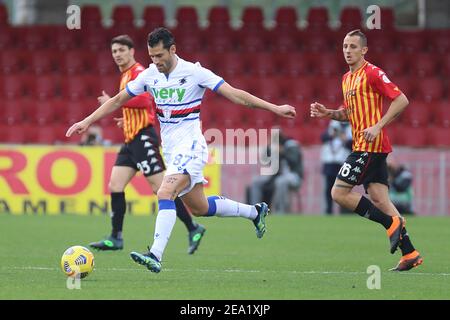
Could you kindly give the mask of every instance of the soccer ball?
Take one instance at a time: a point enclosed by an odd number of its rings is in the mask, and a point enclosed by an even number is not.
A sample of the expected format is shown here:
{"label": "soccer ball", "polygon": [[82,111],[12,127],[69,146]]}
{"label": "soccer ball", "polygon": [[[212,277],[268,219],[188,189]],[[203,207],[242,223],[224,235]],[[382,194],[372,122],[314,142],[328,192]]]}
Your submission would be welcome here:
{"label": "soccer ball", "polygon": [[86,277],[93,271],[94,265],[94,256],[91,251],[86,248],[82,246],[72,246],[65,251],[61,259],[61,267],[64,273],[69,277],[78,277],[82,279]]}

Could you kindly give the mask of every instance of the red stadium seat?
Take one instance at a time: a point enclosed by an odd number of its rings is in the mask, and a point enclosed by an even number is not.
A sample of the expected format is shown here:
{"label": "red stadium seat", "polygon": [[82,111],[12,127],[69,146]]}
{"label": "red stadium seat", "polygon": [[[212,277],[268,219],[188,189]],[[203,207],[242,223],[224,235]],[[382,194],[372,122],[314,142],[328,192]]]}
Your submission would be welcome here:
{"label": "red stadium seat", "polygon": [[30,56],[30,61],[29,61],[31,72],[39,76],[54,72],[56,68],[56,56],[53,50],[39,50],[34,52]]}
{"label": "red stadium seat", "polygon": [[[388,75],[389,79],[396,85],[398,86],[398,87],[410,100],[416,96],[416,86],[417,88],[416,80],[408,76],[391,77]],[[425,99],[421,96],[417,97],[420,101]]]}
{"label": "red stadium seat", "polygon": [[[110,75],[112,76],[104,77],[97,77],[98,86],[93,87],[93,97],[97,97],[101,95],[102,91],[105,91],[108,95],[113,96],[117,94],[119,92],[120,86],[119,79],[120,81],[119,75]],[[98,102],[95,99],[94,103]]]}
{"label": "red stadium seat", "polygon": [[4,118],[4,123],[10,125],[14,125],[20,123],[22,123],[25,119],[25,111],[23,107],[21,105],[21,101],[23,101],[23,99],[16,99],[8,100],[10,99],[2,100],[0,103],[0,109],[2,110],[3,120]]}
{"label": "red stadium seat", "polygon": [[208,13],[208,21],[209,25],[208,28],[215,29],[229,29],[230,27],[230,17],[228,9],[228,7],[224,6],[214,6],[212,7],[211,7]]}
{"label": "red stadium seat", "polygon": [[315,31],[329,30],[329,24],[328,26],[329,21],[328,10],[326,7],[313,7],[309,9],[307,16],[307,20],[308,24],[307,26],[307,30],[317,30]]}
{"label": "red stadium seat", "polygon": [[107,50],[96,53],[93,53],[87,56],[88,64],[91,64],[90,69],[93,74],[99,77],[103,77],[107,75],[112,75],[118,73],[118,67],[114,61],[110,50],[106,51]]}
{"label": "red stadium seat", "polygon": [[399,144],[408,146],[413,147],[423,147],[427,145],[427,141],[426,132],[424,128],[418,127],[412,127],[404,125],[397,125],[396,132],[401,135],[397,137]]}
{"label": "red stadium seat", "polygon": [[405,75],[410,67],[407,60],[404,54],[394,52],[390,52],[386,53],[381,53],[375,57],[382,60],[376,63],[372,62],[377,66],[386,72],[388,77],[392,78]]}
{"label": "red stadium seat", "polygon": [[450,76],[450,53],[447,53],[447,54],[443,56],[443,58],[441,70],[441,74],[445,77],[449,78]]}
{"label": "red stadium seat", "polygon": [[314,29],[302,34],[300,38],[301,45],[301,49],[306,52],[310,52],[319,53],[327,52],[335,48],[336,44],[333,40],[333,33],[325,30],[321,31]]}
{"label": "red stadium seat", "polygon": [[21,39],[19,43],[21,47],[27,50],[31,50],[42,49],[46,48],[50,42],[51,38],[52,30],[47,27],[39,26],[34,26],[32,27],[20,27],[19,31],[20,35],[20,39]]}
{"label": "red stadium seat", "polygon": [[237,39],[239,43],[239,48],[241,52],[255,53],[263,51],[268,50],[269,47],[265,38],[266,33],[261,31],[248,31],[242,28],[237,35]]}
{"label": "red stadium seat", "polygon": [[295,52],[300,50],[300,46],[299,33],[289,32],[284,32],[279,29],[275,29],[269,32],[269,42],[270,50],[277,55],[280,53],[294,54],[298,52]]}
{"label": "red stadium seat", "polygon": [[428,125],[432,120],[433,115],[429,104],[419,101],[414,100],[409,103],[406,109],[401,115],[400,117],[403,123],[410,126],[415,127],[422,127]]}
{"label": "red stadium seat", "polygon": [[202,49],[203,45],[202,36],[201,38],[200,32],[193,34],[189,32],[190,33],[183,34],[177,33],[179,34],[174,36],[178,39],[177,42],[177,50],[180,54],[187,53],[194,53],[199,51]]}
{"label": "red stadium seat", "polygon": [[78,50],[74,51],[69,51],[64,54],[61,58],[60,64],[60,71],[68,75],[77,75],[86,73],[89,70],[87,66],[87,55],[89,54],[82,50]]}
{"label": "red stadium seat", "polygon": [[243,74],[245,70],[245,62],[242,54],[234,52],[230,52],[228,53],[216,53],[213,58],[215,63],[216,70],[213,70],[217,73],[228,79],[233,77],[238,76]]}
{"label": "red stadium seat", "polygon": [[29,86],[31,78],[25,75],[11,75],[4,79],[2,87],[0,90],[4,89],[3,90],[2,98],[14,99],[26,96],[28,94]]}
{"label": "red stadium seat", "polygon": [[418,53],[424,51],[426,51],[427,47],[426,41],[427,39],[425,31],[398,31],[396,35],[399,50],[404,53]]}
{"label": "red stadium seat", "polygon": [[161,27],[165,26],[165,17],[164,8],[161,6],[146,6],[144,9],[143,17],[144,23],[143,29],[147,34],[157,27]]}
{"label": "red stadium seat", "polygon": [[100,9],[97,5],[84,5],[81,9],[81,24],[83,27],[88,29],[101,27],[101,21],[102,19]]}
{"label": "red stadium seat", "polygon": [[449,128],[447,128],[431,126],[427,129],[425,134],[427,138],[427,141],[428,145],[436,147],[440,147],[449,148],[450,146],[450,139]]}
{"label": "red stadium seat", "polygon": [[91,51],[96,53],[103,50],[110,50],[110,40],[111,42],[109,31],[101,27],[94,27],[91,29],[81,29],[80,37],[81,43],[80,41],[81,48]]}
{"label": "red stadium seat", "polygon": [[391,32],[395,32],[396,28],[395,24],[395,20],[394,9],[391,7],[381,7],[380,13],[381,19],[381,30],[387,31],[388,33]]}
{"label": "red stadium seat", "polygon": [[274,59],[273,54],[269,53],[262,52],[258,53],[257,52],[252,55],[250,60],[248,66],[250,73],[254,75],[263,77],[272,75],[276,73]]}
{"label": "red stadium seat", "polygon": [[118,5],[113,8],[112,16],[113,24],[116,27],[120,26],[121,27],[129,27],[133,28],[134,26],[134,15],[132,7],[128,5]]}
{"label": "red stadium seat", "polygon": [[410,55],[408,61],[409,61],[408,66],[410,69],[411,75],[420,77],[424,77],[433,76],[436,74],[437,64],[433,54],[429,53],[415,53]]}
{"label": "red stadium seat", "polygon": [[[124,135],[122,129],[117,127],[115,124],[111,124],[113,125],[102,125],[102,135],[103,139],[109,141],[113,144],[119,144],[123,143],[124,139]],[[111,119],[111,123],[113,123],[112,117]]]}
{"label": "red stadium seat", "polygon": [[0,51],[0,74],[8,75],[11,74],[16,74],[21,72],[26,71],[25,68],[27,64],[26,59],[29,55],[21,49],[11,49],[9,50],[4,50]]}
{"label": "red stadium seat", "polygon": [[3,48],[15,48],[17,43],[18,36],[16,36],[16,28],[10,27],[2,27],[4,26],[0,27],[0,47]]}
{"label": "red stadium seat", "polygon": [[232,77],[226,78],[227,83],[236,88],[244,90],[251,93],[256,91],[256,84],[253,77],[246,75],[237,75]]}
{"label": "red stadium seat", "polygon": [[417,87],[416,98],[420,98],[427,102],[437,101],[444,98],[445,88],[443,80],[440,78],[435,76],[433,77],[427,77],[423,78],[417,83]]}
{"label": "red stadium seat", "polygon": [[248,32],[259,32],[264,31],[264,14],[261,7],[257,6],[248,6],[243,9],[242,16],[241,21],[242,19],[242,26],[241,30]]}
{"label": "red stadium seat", "polygon": [[343,59],[337,59],[336,54],[332,53],[323,53],[319,55],[315,54],[309,56],[309,61],[313,67],[313,71],[317,74],[323,76],[333,76],[342,74],[348,71],[348,67],[343,67],[343,62],[342,64]]}
{"label": "red stadium seat", "polygon": [[81,31],[76,29],[72,30],[69,29],[65,26],[55,26],[52,32],[52,42],[48,45],[52,48],[63,51],[76,49],[80,47],[81,37]]}
{"label": "red stadium seat", "polygon": [[237,45],[234,32],[231,28],[225,29],[227,28],[220,28],[209,28],[205,30],[204,35],[204,40],[207,47],[208,52],[219,53],[232,51],[236,49]]}
{"label": "red stadium seat", "polygon": [[337,76],[324,77],[320,76],[315,78],[314,85],[315,86],[316,98],[322,101],[327,101],[333,105],[337,105],[343,101],[342,84],[342,78]]}
{"label": "red stadium seat", "polygon": [[433,103],[433,108],[431,108],[433,114],[432,116],[434,124],[441,127],[450,128],[450,104],[449,100],[442,100],[437,102]]}
{"label": "red stadium seat", "polygon": [[428,38],[428,51],[440,54],[445,54],[449,52],[450,50],[450,32],[446,29],[443,29],[439,30],[427,30]]}
{"label": "red stadium seat", "polygon": [[56,122],[57,119],[60,119],[63,110],[59,109],[59,105],[55,104],[53,100],[36,100],[33,104],[32,111],[32,115],[30,115],[30,120],[34,123],[39,125],[37,126],[42,126],[51,125]]}
{"label": "red stadium seat", "polygon": [[279,73],[285,76],[294,77],[301,76],[309,74],[313,70],[310,70],[311,65],[310,64],[308,58],[309,55],[302,53],[296,52],[291,53],[282,53],[275,55],[276,67],[279,68]]}
{"label": "red stadium seat", "polygon": [[96,102],[91,99],[85,99],[83,100],[68,101],[62,100],[58,101],[54,101],[54,104],[63,110],[60,123],[65,124],[67,127],[74,123],[80,121],[94,111],[97,106]]}
{"label": "red stadium seat", "polygon": [[305,104],[309,105],[312,101],[313,97],[315,96],[314,77],[308,76],[301,76],[303,77],[286,78],[283,82],[284,91],[286,92],[286,98],[296,102],[296,104],[301,104],[301,105]]}
{"label": "red stadium seat", "polygon": [[278,104],[286,97],[284,94],[284,89],[282,86],[282,81],[279,77],[274,76],[270,77],[260,77],[255,80],[256,86],[254,91],[255,95],[267,101]]}
{"label": "red stadium seat", "polygon": [[72,76],[64,78],[61,84],[61,93],[63,97],[68,98],[72,100],[77,100],[84,99],[90,96],[94,98],[95,94],[89,86],[84,76]]}
{"label": "red stadium seat", "polygon": [[9,25],[8,12],[7,8],[4,4],[0,4],[0,28],[4,28],[8,26]]}
{"label": "red stadium seat", "polygon": [[6,131],[4,132],[4,136],[3,138],[6,143],[17,144],[23,144],[29,142],[30,142],[29,136],[34,134],[34,128],[31,127],[27,124],[17,124],[13,126],[6,126]]}
{"label": "red stadium seat", "polygon": [[284,6],[278,8],[275,14],[275,28],[278,29],[287,30],[285,31],[291,30],[293,31],[297,29],[297,22],[298,18],[296,8],[293,6]]}
{"label": "red stadium seat", "polygon": [[32,98],[43,100],[47,99],[51,99],[59,94],[60,89],[59,85],[62,79],[61,75],[43,75],[38,77],[33,77],[33,82],[30,88],[30,94],[34,97]]}
{"label": "red stadium seat", "polygon": [[355,29],[361,29],[362,24],[362,20],[361,9],[358,7],[346,7],[341,10],[340,17],[340,30],[347,33],[348,32]]}
{"label": "red stadium seat", "polygon": [[5,124],[0,124],[0,144],[7,143],[7,139],[8,131],[11,130],[12,126]]}
{"label": "red stadium seat", "polygon": [[[196,8],[193,6],[182,6],[177,9],[176,13],[176,17],[177,25],[174,31],[175,33],[183,31],[186,32],[190,32],[199,30],[198,17]],[[177,42],[182,39],[177,38]]]}
{"label": "red stadium seat", "polygon": [[[368,43],[368,47],[370,48],[369,52],[376,52],[383,53],[395,51],[397,50],[397,45],[395,35],[393,32],[386,32],[384,29],[380,30],[375,29],[366,32]],[[383,27],[385,22],[382,22]]]}

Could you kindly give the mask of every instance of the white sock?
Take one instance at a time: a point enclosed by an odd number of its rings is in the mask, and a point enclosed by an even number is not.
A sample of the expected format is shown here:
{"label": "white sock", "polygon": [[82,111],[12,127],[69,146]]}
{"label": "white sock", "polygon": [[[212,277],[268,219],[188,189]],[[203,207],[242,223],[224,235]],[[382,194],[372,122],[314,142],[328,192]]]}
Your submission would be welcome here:
{"label": "white sock", "polygon": [[251,220],[255,219],[258,213],[255,207],[256,206],[240,203],[229,199],[223,198],[218,198],[214,200],[216,205],[216,210],[215,215],[222,217],[243,217]]}
{"label": "white sock", "polygon": [[166,246],[170,237],[171,233],[176,221],[176,211],[174,201],[168,200],[163,201],[171,201],[173,204],[173,209],[169,208],[164,208],[166,206],[161,206],[161,199],[159,202],[160,207],[156,220],[154,237],[154,241],[150,251],[161,261]]}

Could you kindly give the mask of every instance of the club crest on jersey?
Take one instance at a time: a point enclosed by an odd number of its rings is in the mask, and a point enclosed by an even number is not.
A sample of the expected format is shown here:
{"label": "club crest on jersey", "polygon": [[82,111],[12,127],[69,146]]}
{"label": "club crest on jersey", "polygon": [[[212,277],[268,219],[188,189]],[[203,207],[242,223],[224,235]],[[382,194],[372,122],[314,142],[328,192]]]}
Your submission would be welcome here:
{"label": "club crest on jersey", "polygon": [[168,109],[164,109],[163,112],[164,118],[169,119],[171,116],[171,110],[167,108]]}

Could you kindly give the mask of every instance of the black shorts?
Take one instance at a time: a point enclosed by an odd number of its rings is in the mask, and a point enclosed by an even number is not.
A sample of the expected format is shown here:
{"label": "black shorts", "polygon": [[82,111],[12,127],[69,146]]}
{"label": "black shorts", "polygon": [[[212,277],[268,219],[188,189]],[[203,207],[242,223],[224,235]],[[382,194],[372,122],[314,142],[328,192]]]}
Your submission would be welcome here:
{"label": "black shorts", "polygon": [[337,178],[351,185],[359,185],[363,184],[366,192],[370,183],[380,183],[389,186],[388,182],[387,157],[387,153],[354,152],[353,152],[347,157],[337,176]]}
{"label": "black shorts", "polygon": [[159,149],[160,146],[159,139],[154,127],[150,126],[140,130],[133,140],[123,145],[122,146],[117,156],[115,166],[126,166],[140,171],[147,177],[161,172],[166,169]]}

